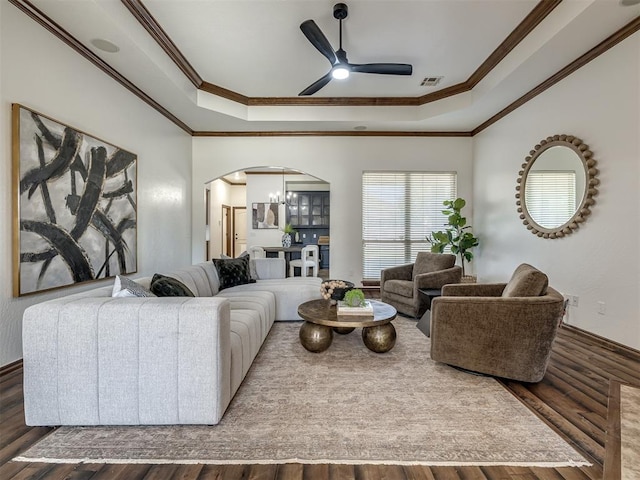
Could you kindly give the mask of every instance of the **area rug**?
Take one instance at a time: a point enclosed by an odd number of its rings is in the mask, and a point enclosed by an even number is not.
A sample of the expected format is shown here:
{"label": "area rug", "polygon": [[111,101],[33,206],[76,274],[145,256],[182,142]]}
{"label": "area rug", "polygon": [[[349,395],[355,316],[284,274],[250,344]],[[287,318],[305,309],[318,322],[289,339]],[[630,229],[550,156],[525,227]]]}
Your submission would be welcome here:
{"label": "area rug", "polygon": [[551,467],[589,465],[575,450],[492,378],[472,375],[432,361],[429,356],[429,339],[417,330],[415,321],[399,318],[394,321],[398,335],[396,346],[386,354],[373,354],[363,345],[359,330],[347,335],[335,335],[331,348],[320,354],[308,353],[298,342],[299,323],[276,323],[220,424],[214,426],[64,427],[57,429],[15,460],[34,462],[263,464],[268,463],[319,463],[429,465],[506,465]]}
{"label": "area rug", "polygon": [[621,450],[621,479],[625,480],[640,479],[640,450],[638,447],[640,444],[640,388],[630,385],[620,385],[620,418]]}

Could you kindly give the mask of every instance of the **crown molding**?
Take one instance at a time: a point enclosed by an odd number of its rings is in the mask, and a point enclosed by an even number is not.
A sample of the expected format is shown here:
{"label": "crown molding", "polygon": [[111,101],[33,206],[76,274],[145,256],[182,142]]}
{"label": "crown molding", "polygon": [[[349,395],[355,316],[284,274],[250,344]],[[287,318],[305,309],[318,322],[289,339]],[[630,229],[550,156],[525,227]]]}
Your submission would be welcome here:
{"label": "crown molding", "polygon": [[302,137],[313,136],[350,137],[472,137],[471,132],[458,131],[454,132],[444,131],[229,131],[225,132],[219,131],[193,131],[193,137]]}
{"label": "crown molding", "polygon": [[535,87],[471,131],[471,134],[474,136],[548,89],[616,45],[636,32],[640,29],[640,16],[636,18],[611,35],[587,52]]}
{"label": "crown molding", "polygon": [[160,113],[184,131],[191,135],[194,131],[160,104],[148,95],[89,49],[58,24],[27,0],[9,0],[9,2],[39,24],[74,50],[106,74],[115,80],[131,92]]}
{"label": "crown molding", "polygon": [[534,8],[523,20],[491,54],[475,72],[469,77],[465,83],[471,90],[474,87],[487,75],[525,38],[563,1],[561,0],[542,0]]}
{"label": "crown molding", "polygon": [[560,4],[562,0],[541,0],[533,9],[507,37],[471,75],[466,81],[431,93],[416,97],[254,97],[250,97],[234,91],[202,80],[191,65],[140,0],[121,0],[146,30],[198,89],[247,106],[419,106],[469,91],[476,85],[541,22]]}
{"label": "crown molding", "polygon": [[203,80],[195,69],[177,47],[161,26],[142,3],[140,0],[122,0],[122,2],[130,12],[139,22],[191,82],[196,88],[200,88],[203,84]]}
{"label": "crown molding", "polygon": [[[637,17],[587,52],[491,117],[470,131],[445,132],[441,131],[234,131],[195,131],[183,122],[112,67],[36,7],[28,0],[8,0],[9,2],[120,84],[188,134],[194,137],[254,137],[299,136],[410,137],[473,137],[608,50],[640,30],[640,17]],[[304,105],[349,106],[415,106],[439,100],[471,90],[488,73],[559,4],[562,0],[542,0],[505,40],[466,81],[420,97],[317,97],[261,97],[251,98],[202,80],[148,11],[140,0],[121,0],[129,10],[163,48],[173,61],[181,63],[180,69],[196,87],[208,92],[248,106]]]}

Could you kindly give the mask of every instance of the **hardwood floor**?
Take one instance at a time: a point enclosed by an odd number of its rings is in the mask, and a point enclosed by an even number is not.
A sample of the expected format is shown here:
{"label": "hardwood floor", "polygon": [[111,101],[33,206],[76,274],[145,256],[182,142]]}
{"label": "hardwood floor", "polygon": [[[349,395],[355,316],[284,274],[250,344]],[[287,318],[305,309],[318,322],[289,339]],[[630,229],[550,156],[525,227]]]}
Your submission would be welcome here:
{"label": "hardwood floor", "polygon": [[[223,479],[346,480],[350,479],[427,480],[516,479],[570,480],[603,479],[604,458],[614,458],[604,452],[606,445],[609,385],[613,381],[640,385],[640,352],[604,340],[571,327],[562,327],[556,340],[548,372],[538,385],[503,380],[503,385],[561,435],[594,465],[589,467],[544,468],[528,467],[491,467],[483,466],[447,467],[352,465],[308,465],[294,464],[272,465],[148,465],[54,464],[12,462],[11,459],[49,432],[49,427],[25,427],[23,413],[22,368],[20,363],[4,368],[0,374],[0,480],[37,479],[107,480],[116,479],[177,479],[188,480]],[[619,472],[619,468],[606,470]]]}

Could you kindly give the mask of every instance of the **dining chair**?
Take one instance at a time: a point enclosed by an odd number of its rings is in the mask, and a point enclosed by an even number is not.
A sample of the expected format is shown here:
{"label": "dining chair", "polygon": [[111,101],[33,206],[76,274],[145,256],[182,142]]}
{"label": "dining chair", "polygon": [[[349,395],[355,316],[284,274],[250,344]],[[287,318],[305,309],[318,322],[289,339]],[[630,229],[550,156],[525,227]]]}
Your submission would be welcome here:
{"label": "dining chair", "polygon": [[258,246],[250,246],[248,250],[251,259],[260,258],[266,258],[266,253],[264,249],[262,247]]}
{"label": "dining chair", "polygon": [[309,268],[311,268],[313,273],[312,277],[318,277],[319,259],[319,249],[317,245],[307,245],[301,249],[301,258],[289,261],[289,276],[295,276],[295,269],[296,267],[301,269],[301,276],[306,278]]}

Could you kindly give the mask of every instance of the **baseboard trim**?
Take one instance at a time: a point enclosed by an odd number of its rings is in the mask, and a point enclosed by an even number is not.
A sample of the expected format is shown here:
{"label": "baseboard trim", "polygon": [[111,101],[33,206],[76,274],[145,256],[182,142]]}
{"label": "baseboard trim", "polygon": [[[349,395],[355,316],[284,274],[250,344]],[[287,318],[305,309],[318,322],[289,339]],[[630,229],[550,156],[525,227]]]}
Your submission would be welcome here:
{"label": "baseboard trim", "polygon": [[628,346],[577,327],[573,325],[561,324],[561,327],[579,336],[587,338],[591,341],[611,351],[635,358],[640,360],[640,351]]}
{"label": "baseboard trim", "polygon": [[22,368],[23,363],[23,359],[19,359],[15,361],[0,367],[0,377],[2,377]]}

